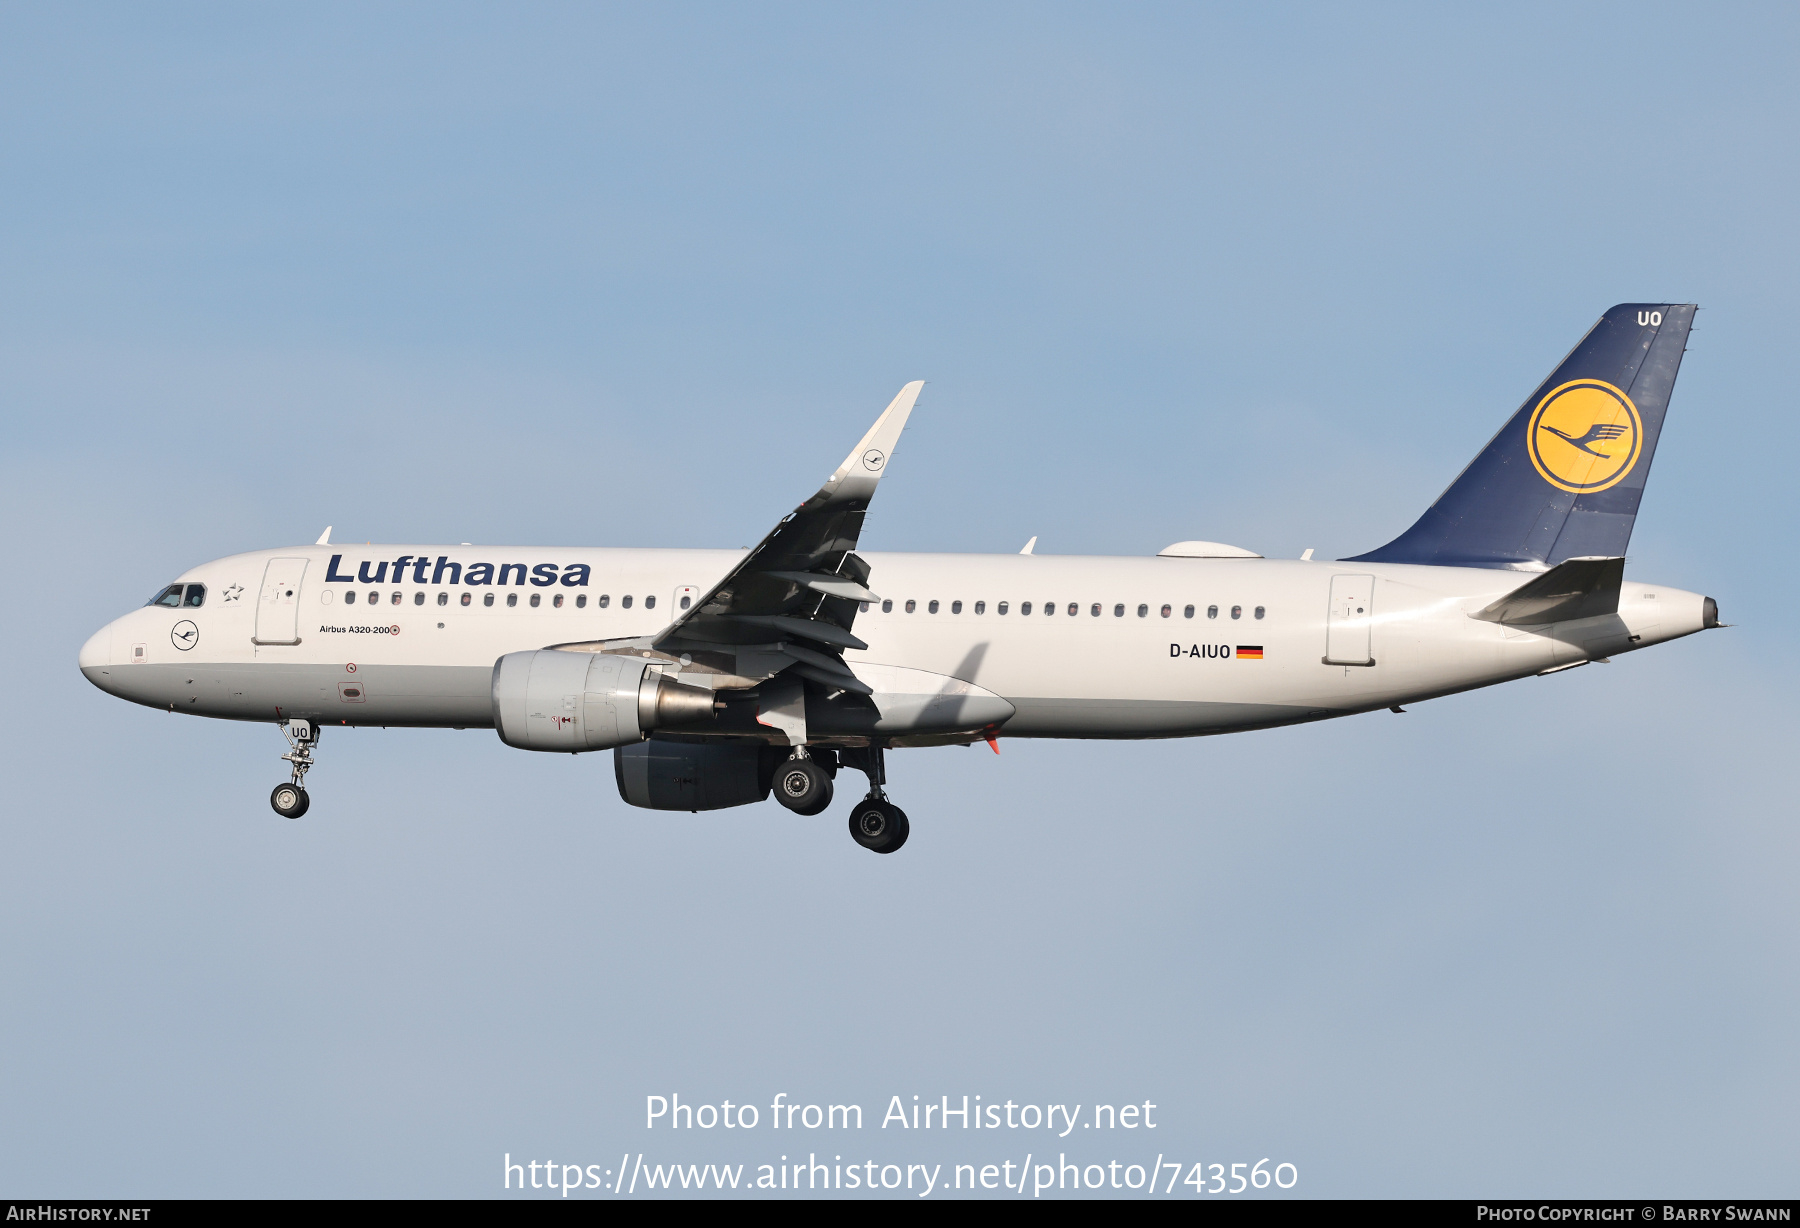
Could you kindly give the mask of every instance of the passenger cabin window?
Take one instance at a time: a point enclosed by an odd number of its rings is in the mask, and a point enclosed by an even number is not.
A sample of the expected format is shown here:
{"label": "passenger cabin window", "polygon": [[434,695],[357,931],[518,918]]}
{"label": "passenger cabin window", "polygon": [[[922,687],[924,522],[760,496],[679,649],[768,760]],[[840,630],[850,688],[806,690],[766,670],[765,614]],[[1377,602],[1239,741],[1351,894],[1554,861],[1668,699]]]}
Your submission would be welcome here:
{"label": "passenger cabin window", "polygon": [[199,608],[203,606],[206,592],[205,586],[198,584],[188,584],[183,602],[184,608]]}
{"label": "passenger cabin window", "polygon": [[1098,617],[1101,615],[1101,607],[1100,603],[1093,603],[1090,610],[1091,616]]}
{"label": "passenger cabin window", "polygon": [[1217,605],[1209,605],[1207,609],[1207,617],[1210,619],[1217,619],[1219,611]]}
{"label": "passenger cabin window", "polygon": [[344,599],[346,604],[355,604],[357,595],[354,590],[350,590],[345,593]]}
{"label": "passenger cabin window", "polygon": [[622,608],[627,609],[631,608],[633,603],[633,597],[630,595],[624,595],[621,599],[621,604]]}
{"label": "passenger cabin window", "polygon": [[1257,606],[1254,610],[1254,618],[1260,620],[1265,617],[1265,607],[1261,606]]}
{"label": "passenger cabin window", "polygon": [[1115,604],[1113,611],[1115,617],[1123,617],[1125,613],[1125,607],[1123,603]]}
{"label": "passenger cabin window", "polygon": [[1184,618],[1191,619],[1195,616],[1196,608],[1194,605],[1190,604],[1184,607]]}
{"label": "passenger cabin window", "polygon": [[653,609],[656,604],[656,599],[655,595],[646,596],[644,604],[646,609]]}
{"label": "passenger cabin window", "polygon": [[449,601],[447,592],[440,592],[437,599],[437,603],[440,607],[447,606]]}
{"label": "passenger cabin window", "polygon": [[587,594],[578,594],[575,603],[577,609],[585,608],[587,601]]}
{"label": "passenger cabin window", "polygon": [[467,592],[463,592],[460,598],[460,604],[466,608],[472,603],[472,594]]}
{"label": "passenger cabin window", "polygon": [[859,602],[859,612],[864,613],[868,613],[871,607],[871,603],[867,601]]}
{"label": "passenger cabin window", "polygon": [[961,614],[963,607],[963,603],[959,600],[954,600],[951,604],[951,612],[954,614]]}
{"label": "passenger cabin window", "polygon": [[1003,616],[1008,613],[1009,602],[1001,601],[996,608],[997,615]]}
{"label": "passenger cabin window", "polygon": [[1069,602],[1067,609],[1067,614],[1072,617],[1077,615],[1079,611],[1079,604],[1075,602]]}
{"label": "passenger cabin window", "polygon": [[1231,609],[1230,615],[1232,619],[1240,619],[1242,615],[1242,607],[1234,605]]}
{"label": "passenger cabin window", "polygon": [[1020,606],[1020,612],[1022,616],[1029,616],[1032,612],[1032,602],[1023,602]]}
{"label": "passenger cabin window", "polygon": [[928,604],[928,613],[935,614],[939,612],[939,602],[933,598]]}
{"label": "passenger cabin window", "polygon": [[1147,616],[1149,608],[1147,604],[1138,604],[1136,613],[1138,617],[1143,618]]}
{"label": "passenger cabin window", "polygon": [[1172,616],[1172,605],[1165,604],[1161,607],[1160,616],[1166,619]]}
{"label": "passenger cabin window", "polygon": [[598,608],[603,609],[608,608],[610,601],[610,595],[606,594],[602,594],[598,598],[596,603]]}
{"label": "passenger cabin window", "polygon": [[564,594],[558,594],[554,596],[552,604],[556,608],[561,608],[564,604]]}
{"label": "passenger cabin window", "polygon": [[530,607],[535,608],[540,607],[542,595],[538,593],[532,593],[530,596]]}
{"label": "passenger cabin window", "polygon": [[916,611],[916,600],[912,599],[908,599],[905,603],[904,608],[905,612],[910,614]]}
{"label": "passenger cabin window", "polygon": [[415,606],[422,606],[425,602],[425,595],[422,591],[415,593],[414,602]]}
{"label": "passenger cabin window", "polygon": [[400,591],[394,591],[391,596],[391,605],[398,606],[402,603],[403,595]]}
{"label": "passenger cabin window", "polygon": [[973,612],[977,615],[985,614],[986,610],[986,605],[985,601],[975,601],[973,608]]}
{"label": "passenger cabin window", "polygon": [[495,595],[490,592],[483,595],[483,603],[484,607],[493,607],[495,600]]}
{"label": "passenger cabin window", "polygon": [[893,601],[890,599],[884,599],[881,604],[882,613],[891,613],[893,609]]}
{"label": "passenger cabin window", "polygon": [[170,608],[178,608],[181,603],[184,585],[179,584],[169,586],[151,599],[146,604],[150,606],[160,606]]}
{"label": "passenger cabin window", "polygon": [[516,607],[518,603],[518,593],[507,593],[506,603],[508,607]]}

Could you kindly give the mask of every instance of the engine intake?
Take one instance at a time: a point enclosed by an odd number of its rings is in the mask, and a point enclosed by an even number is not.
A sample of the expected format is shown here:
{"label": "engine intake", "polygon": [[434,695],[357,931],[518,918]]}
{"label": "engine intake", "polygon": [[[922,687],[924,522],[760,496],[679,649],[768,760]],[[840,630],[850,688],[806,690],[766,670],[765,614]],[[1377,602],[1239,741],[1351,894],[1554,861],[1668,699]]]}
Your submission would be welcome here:
{"label": "engine intake", "polygon": [[644,659],[615,655],[546,649],[508,654],[498,659],[493,672],[492,697],[495,726],[503,742],[515,748],[566,753],[606,749],[640,742],[657,728],[698,725],[713,718],[714,692],[671,680]]}

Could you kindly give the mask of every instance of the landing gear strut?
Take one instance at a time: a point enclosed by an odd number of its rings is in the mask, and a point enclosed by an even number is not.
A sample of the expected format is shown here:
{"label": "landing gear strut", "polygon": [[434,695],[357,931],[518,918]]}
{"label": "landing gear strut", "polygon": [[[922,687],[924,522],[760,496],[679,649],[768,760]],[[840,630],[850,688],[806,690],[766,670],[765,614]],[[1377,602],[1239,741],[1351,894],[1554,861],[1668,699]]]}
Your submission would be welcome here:
{"label": "landing gear strut", "polygon": [[869,794],[852,809],[848,824],[851,837],[863,847],[882,854],[895,852],[904,845],[910,833],[910,824],[905,812],[888,800],[885,791],[885,767],[884,748],[872,746],[865,749],[841,752],[846,765],[863,770],[869,781]]}
{"label": "landing gear strut", "polygon": [[272,808],[283,817],[296,820],[308,810],[310,799],[303,785],[305,775],[314,764],[312,752],[318,741],[320,728],[308,720],[290,720],[283,723],[280,727],[290,746],[290,752],[281,757],[292,764],[291,782],[280,784],[272,792],[270,799]]}

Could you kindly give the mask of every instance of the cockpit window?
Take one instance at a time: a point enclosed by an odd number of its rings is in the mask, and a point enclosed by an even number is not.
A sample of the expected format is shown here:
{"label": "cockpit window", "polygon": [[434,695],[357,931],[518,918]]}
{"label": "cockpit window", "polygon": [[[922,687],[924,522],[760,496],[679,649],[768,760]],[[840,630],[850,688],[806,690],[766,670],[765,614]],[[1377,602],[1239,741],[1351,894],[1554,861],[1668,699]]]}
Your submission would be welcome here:
{"label": "cockpit window", "polygon": [[206,586],[199,584],[187,584],[183,604],[187,608],[199,608],[203,606],[206,594]]}
{"label": "cockpit window", "polygon": [[181,583],[169,586],[149,601],[146,605],[174,608],[180,608],[184,587]]}

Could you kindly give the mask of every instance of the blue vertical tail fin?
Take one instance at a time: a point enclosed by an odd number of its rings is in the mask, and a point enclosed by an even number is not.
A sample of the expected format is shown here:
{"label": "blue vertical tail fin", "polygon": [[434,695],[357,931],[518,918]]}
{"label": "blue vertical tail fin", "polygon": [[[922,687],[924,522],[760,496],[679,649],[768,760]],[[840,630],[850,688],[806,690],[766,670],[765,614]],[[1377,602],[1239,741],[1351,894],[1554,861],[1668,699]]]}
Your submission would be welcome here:
{"label": "blue vertical tail fin", "polygon": [[1696,308],[1694,304],[1621,304],[1608,311],[1490,442],[1412,527],[1384,547],[1345,561],[1406,563],[1540,570],[1574,557],[1619,557],[1625,553]]}

